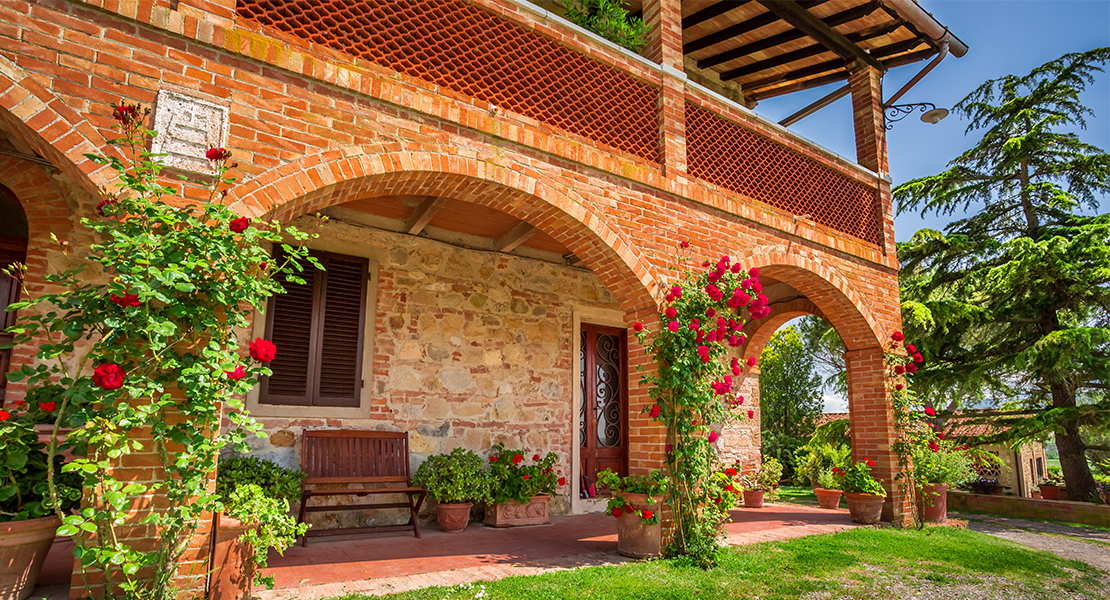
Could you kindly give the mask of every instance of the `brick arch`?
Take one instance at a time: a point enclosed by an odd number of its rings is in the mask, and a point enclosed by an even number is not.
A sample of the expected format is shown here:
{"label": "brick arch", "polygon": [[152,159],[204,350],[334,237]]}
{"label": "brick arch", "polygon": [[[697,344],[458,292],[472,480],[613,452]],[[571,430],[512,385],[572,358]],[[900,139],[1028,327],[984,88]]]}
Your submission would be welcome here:
{"label": "brick arch", "polygon": [[750,321],[746,324],[743,330],[748,340],[742,349],[742,353],[745,360],[750,356],[758,357],[775,332],[779,330],[784,324],[796,318],[809,315],[816,316],[827,321],[827,319],[819,308],[809,298],[798,298],[782,303],[771,303],[769,315],[762,319]]}
{"label": "brick arch", "polygon": [[584,261],[616,297],[631,319],[642,318],[657,311],[659,284],[655,274],[638,249],[620,230],[610,226],[608,216],[587,206],[576,191],[529,174],[524,162],[505,167],[503,151],[496,164],[460,155],[452,147],[423,144],[375,144],[327,152],[273,169],[242,186],[235,194],[231,206],[237,213],[285,221],[351,200],[389,195],[418,195],[447,197],[493,208],[527,222],[556,239]]}
{"label": "brick arch", "polygon": [[786,283],[797,289],[834,328],[844,341],[848,351],[879,347],[883,338],[883,326],[873,315],[862,296],[841,275],[818,258],[796,251],[789,251],[783,246],[758,248],[735,259],[745,269],[758,268],[761,275]]}
{"label": "brick arch", "polygon": [[39,154],[89,193],[98,194],[98,187],[114,178],[114,171],[87,159],[86,153],[104,153],[104,139],[94,126],[14,63],[0,54],[0,128]]}

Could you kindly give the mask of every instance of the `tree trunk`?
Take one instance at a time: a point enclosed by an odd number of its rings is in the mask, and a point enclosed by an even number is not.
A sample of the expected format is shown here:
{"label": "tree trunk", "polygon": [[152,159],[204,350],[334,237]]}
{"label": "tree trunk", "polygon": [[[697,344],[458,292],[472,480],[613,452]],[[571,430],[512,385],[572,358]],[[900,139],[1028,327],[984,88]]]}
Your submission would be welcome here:
{"label": "tree trunk", "polygon": [[[1085,450],[1080,436],[1078,423],[1070,421],[1062,424],[1062,431],[1057,429],[1055,435],[1056,444],[1059,452],[1059,458],[1069,498],[1076,501],[1087,501],[1095,491],[1095,483],[1086,458]],[[1054,383],[1051,387],[1054,408],[1067,408],[1075,406],[1075,393],[1062,385]]]}

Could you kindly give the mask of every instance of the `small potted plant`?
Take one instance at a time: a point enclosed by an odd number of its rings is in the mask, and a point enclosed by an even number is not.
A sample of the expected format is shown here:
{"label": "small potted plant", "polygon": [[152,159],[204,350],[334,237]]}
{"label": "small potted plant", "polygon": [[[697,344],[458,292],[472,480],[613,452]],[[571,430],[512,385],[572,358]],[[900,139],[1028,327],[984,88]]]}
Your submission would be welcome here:
{"label": "small potted plant", "polygon": [[745,508],[762,508],[765,495],[773,500],[777,491],[783,470],[781,463],[774,457],[766,457],[758,473],[746,475],[743,479],[744,488],[743,495]]}
{"label": "small potted plant", "polygon": [[280,554],[308,530],[308,525],[298,523],[290,511],[291,503],[301,498],[300,486],[305,474],[298,470],[285,468],[273,462],[255,457],[228,457],[220,461],[215,490],[224,509],[215,515],[212,563],[213,573],[209,589],[209,600],[243,600],[252,597],[253,586],[257,585],[272,589],[274,582],[273,576],[262,576],[260,570],[266,568],[269,549],[273,548]]}
{"label": "small potted plant", "polygon": [[[62,511],[56,511],[51,501],[47,474],[48,454],[33,426],[33,415],[55,411],[55,402],[35,406],[19,416],[13,416],[8,410],[0,409],[0,598],[22,600],[32,593],[46,556],[62,523],[57,513],[66,513],[78,503],[81,497],[80,480],[74,473],[61,473],[62,456],[55,454],[55,488]],[[24,401],[16,406],[28,406]]]}
{"label": "small potted plant", "polygon": [[1038,486],[1041,492],[1042,498],[1046,500],[1059,500],[1060,490],[1064,483],[1061,470],[1057,467],[1050,467],[1047,474],[1040,482]]}
{"label": "small potted plant", "polygon": [[924,522],[942,522],[946,520],[947,509],[947,491],[949,487],[967,480],[974,472],[975,462],[967,449],[957,446],[951,442],[942,440],[930,440],[928,444],[915,448],[912,454],[914,470],[914,480],[918,495],[918,513]]}
{"label": "small potted plant", "polygon": [[877,463],[865,457],[862,461],[853,464],[843,471],[842,486],[853,522],[869,524],[874,524],[880,521],[886,493],[881,483],[871,476],[870,469]]}
{"label": "small potted plant", "polygon": [[632,475],[623,478],[609,469],[598,474],[598,486],[610,491],[612,495],[607,504],[607,513],[616,518],[618,530],[618,554],[634,558],[657,557],[661,555],[662,541],[660,520],[661,500],[667,489],[667,478],[661,470],[656,470],[646,475]]}
{"label": "small potted plant", "polygon": [[490,489],[491,479],[490,473],[483,469],[483,461],[475,452],[461,448],[456,448],[447,454],[430,455],[418,468],[414,477],[414,483],[424,487],[437,504],[437,520],[442,530],[448,533],[458,533],[463,531],[469,523],[470,513],[473,503],[491,501]]}
{"label": "small potted plant", "polygon": [[839,468],[834,466],[830,469],[823,469],[817,473],[817,482],[818,486],[814,488],[814,492],[817,498],[820,507],[826,509],[838,509],[843,493],[841,489],[841,480],[843,476]]}
{"label": "small potted plant", "polygon": [[536,453],[527,458],[528,453],[520,450],[506,449],[503,443],[499,443],[491,450],[491,494],[494,502],[487,505],[484,522],[495,527],[506,527],[549,523],[549,502],[558,487],[566,484],[565,478],[555,468],[559,458],[551,451],[544,456]]}

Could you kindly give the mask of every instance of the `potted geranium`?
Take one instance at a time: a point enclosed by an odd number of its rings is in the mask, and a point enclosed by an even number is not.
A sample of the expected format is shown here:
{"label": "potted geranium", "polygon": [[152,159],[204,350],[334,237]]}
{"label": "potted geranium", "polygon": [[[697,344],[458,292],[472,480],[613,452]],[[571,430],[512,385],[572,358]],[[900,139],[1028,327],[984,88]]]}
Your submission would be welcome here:
{"label": "potted geranium", "polygon": [[442,530],[448,533],[458,533],[463,531],[469,523],[471,507],[477,502],[489,502],[493,499],[490,494],[491,474],[483,468],[483,460],[475,452],[462,448],[456,448],[447,454],[430,455],[418,468],[414,477],[414,483],[424,487],[437,504],[437,520]]}
{"label": "potted geranium", "polygon": [[782,476],[783,468],[780,462],[775,457],[766,457],[758,473],[746,475],[742,481],[745,488],[743,492],[744,506],[748,508],[762,508],[765,494],[773,500]]}
{"label": "potted geranium", "polygon": [[846,497],[853,522],[869,524],[880,522],[886,492],[881,483],[871,476],[870,469],[877,463],[865,457],[862,461],[853,464],[844,470],[842,488]]}
{"label": "potted geranium", "polygon": [[961,483],[972,477],[975,463],[967,451],[946,440],[932,440],[926,445],[915,448],[913,454],[914,478],[918,493],[918,509],[923,521],[930,522],[942,522],[946,519],[947,491],[949,486]]}
{"label": "potted geranium", "polygon": [[491,451],[491,494],[494,502],[487,506],[484,522],[495,527],[544,524],[549,522],[549,502],[558,487],[566,484],[566,480],[555,468],[558,458],[554,452],[548,452],[544,457],[537,453],[529,454],[521,450],[506,449],[500,441]]}
{"label": "potted geranium", "polygon": [[826,509],[838,509],[843,492],[841,489],[841,480],[843,476],[839,468],[834,466],[830,469],[822,469],[817,474],[817,487],[813,488],[820,507]]}
{"label": "potted geranium", "polygon": [[1056,467],[1050,467],[1047,474],[1040,482],[1038,486],[1041,492],[1042,498],[1046,500],[1055,500],[1059,499],[1060,490],[1064,483],[1063,477],[1060,469]]}
{"label": "potted geranium", "polygon": [[60,474],[53,481],[61,506],[57,511],[49,500],[48,464],[49,456],[34,429],[30,413],[54,411],[54,403],[48,402],[45,406],[39,405],[19,416],[13,416],[8,410],[0,409],[0,594],[4,599],[21,600],[29,596],[34,588],[46,556],[62,523],[58,513],[64,514],[80,500],[80,483],[72,473],[61,474],[62,457],[54,453],[55,471]]}
{"label": "potted geranium", "polygon": [[209,600],[242,600],[250,597],[254,584],[272,589],[275,579],[271,576],[262,576],[259,570],[266,567],[269,548],[273,548],[280,554],[308,530],[307,524],[299,524],[289,512],[291,503],[301,498],[301,485],[304,475],[301,471],[282,467],[275,462],[253,457],[231,457],[220,460],[215,489],[224,510],[215,514],[212,565],[213,572],[209,587]]}
{"label": "potted geranium", "polygon": [[609,469],[598,474],[598,486],[610,491],[612,495],[607,504],[607,513],[617,518],[618,536],[618,554],[635,558],[657,557],[661,555],[661,527],[659,517],[661,510],[661,500],[667,489],[667,478],[661,470],[656,470],[646,475],[632,475],[623,478]]}

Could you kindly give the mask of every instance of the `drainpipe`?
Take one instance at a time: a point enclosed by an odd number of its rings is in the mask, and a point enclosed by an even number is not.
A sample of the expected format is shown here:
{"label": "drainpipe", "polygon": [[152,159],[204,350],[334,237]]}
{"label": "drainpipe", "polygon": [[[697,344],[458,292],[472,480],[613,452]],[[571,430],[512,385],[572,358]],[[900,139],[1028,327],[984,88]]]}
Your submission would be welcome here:
{"label": "drainpipe", "polygon": [[941,43],[940,50],[936,57],[919,72],[896,93],[883,103],[884,109],[892,105],[906,93],[940,63],[947,56],[949,49],[949,42],[946,40]]}
{"label": "drainpipe", "polygon": [[952,33],[929,13],[920,7],[915,0],[881,0],[882,4],[895,12],[902,18],[910,23],[922,33],[939,43],[949,42],[951,53],[958,58],[966,54],[968,46]]}

